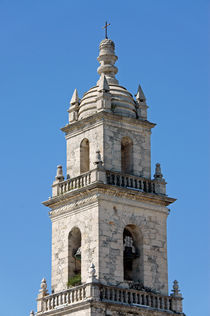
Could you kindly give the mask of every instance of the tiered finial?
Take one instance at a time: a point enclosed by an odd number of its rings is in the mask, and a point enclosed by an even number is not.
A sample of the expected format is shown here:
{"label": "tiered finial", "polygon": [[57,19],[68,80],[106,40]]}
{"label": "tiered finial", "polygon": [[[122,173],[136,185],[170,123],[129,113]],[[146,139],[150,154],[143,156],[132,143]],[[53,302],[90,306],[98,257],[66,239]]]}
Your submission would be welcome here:
{"label": "tiered finial", "polygon": [[40,293],[46,293],[47,291],[47,283],[45,278],[43,278],[41,282],[40,289]]}
{"label": "tiered finial", "polygon": [[171,295],[175,297],[181,297],[182,296],[179,289],[179,285],[177,280],[174,280],[173,284],[173,288],[172,293]]}
{"label": "tiered finial", "polygon": [[163,177],[162,173],[161,172],[161,168],[160,163],[156,163],[156,165],[154,177],[156,179],[162,179]]}
{"label": "tiered finial", "polygon": [[89,271],[88,275],[88,279],[87,282],[97,282],[96,275],[96,273],[95,266],[92,262],[90,266],[88,273]]}
{"label": "tiered finial", "polygon": [[[114,65],[118,58],[115,54],[115,46],[113,41],[107,38],[101,41],[99,49],[100,49],[99,55],[97,59],[101,65],[99,66],[97,70],[99,74],[100,75],[104,74],[106,77],[108,84],[118,84],[118,80],[115,78],[115,74],[117,74],[118,70],[118,68]],[[97,84],[99,84],[100,78],[98,82]]]}
{"label": "tiered finial", "polygon": [[57,167],[57,171],[55,179],[59,181],[63,181],[64,179],[62,167],[62,165],[58,165]]}
{"label": "tiered finial", "polygon": [[30,316],[34,316],[35,315],[33,309],[30,313]]}
{"label": "tiered finial", "polygon": [[95,163],[98,169],[102,168],[102,161],[101,157],[100,150],[97,150],[96,153],[96,159],[94,163]]}

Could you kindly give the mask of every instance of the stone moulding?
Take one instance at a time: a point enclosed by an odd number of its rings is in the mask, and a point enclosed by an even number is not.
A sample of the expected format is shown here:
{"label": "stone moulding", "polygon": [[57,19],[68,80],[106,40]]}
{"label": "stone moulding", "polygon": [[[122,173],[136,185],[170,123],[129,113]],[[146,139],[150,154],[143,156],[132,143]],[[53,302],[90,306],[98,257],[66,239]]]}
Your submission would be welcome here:
{"label": "stone moulding", "polygon": [[122,123],[126,123],[137,126],[143,126],[148,128],[149,129],[153,128],[157,125],[154,123],[150,122],[146,120],[136,120],[138,119],[122,116],[118,114],[114,114],[103,111],[102,111],[87,117],[80,121],[77,121],[73,123],[67,125],[61,128],[61,131],[65,132],[67,134],[72,131],[80,129],[87,124],[97,123],[100,120],[106,119],[111,120]]}

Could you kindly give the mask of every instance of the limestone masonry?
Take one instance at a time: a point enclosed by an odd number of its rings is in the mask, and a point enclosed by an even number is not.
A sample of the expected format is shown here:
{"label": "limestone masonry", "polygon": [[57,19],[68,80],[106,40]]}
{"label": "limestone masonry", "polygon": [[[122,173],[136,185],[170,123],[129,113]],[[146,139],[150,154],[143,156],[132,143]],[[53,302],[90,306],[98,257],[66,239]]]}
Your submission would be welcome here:
{"label": "limestone masonry", "polygon": [[54,315],[71,316],[86,315],[95,316],[102,315],[123,316],[130,315],[153,316],[182,315],[182,297],[179,291],[178,281],[174,281],[172,293],[168,295],[167,239],[166,222],[169,211],[167,206],[176,200],[166,195],[166,183],[161,172],[160,164],[156,164],[154,177],[151,176],[151,129],[156,125],[147,120],[147,105],[145,95],[139,85],[135,100],[131,93],[119,84],[115,76],[118,70],[115,64],[117,60],[114,42],[106,38],[100,43],[98,72],[100,76],[96,86],[87,91],[80,100],[76,88],[70,101],[69,122],[62,130],[65,134],[67,146],[67,173],[65,179],[61,166],[57,166],[57,173],[52,186],[52,197],[42,203],[50,209],[50,216],[52,223],[52,258],[51,293],[48,293],[46,280],[42,279],[37,301],[37,313],[31,311],[30,316]]}

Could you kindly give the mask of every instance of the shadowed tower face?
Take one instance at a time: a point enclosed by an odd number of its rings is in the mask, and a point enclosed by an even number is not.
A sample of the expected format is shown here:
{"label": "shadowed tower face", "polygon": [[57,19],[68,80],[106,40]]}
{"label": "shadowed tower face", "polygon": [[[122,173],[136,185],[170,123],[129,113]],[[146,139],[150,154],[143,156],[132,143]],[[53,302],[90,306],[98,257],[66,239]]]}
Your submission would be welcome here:
{"label": "shadowed tower face", "polygon": [[63,175],[62,166],[58,166],[57,172],[52,188],[52,197],[43,203],[50,208],[50,216],[52,223],[52,277],[51,282],[52,294],[48,294],[44,278],[38,298],[38,315],[99,315],[166,315],[178,313],[182,314],[182,302],[177,283],[175,283],[172,295],[168,297],[167,239],[166,224],[168,213],[167,206],[175,200],[166,195],[166,183],[161,172],[160,164],[156,164],[155,175],[151,178],[151,130],[155,125],[147,120],[147,108],[146,99],[141,87],[138,87],[136,98],[120,84],[116,78],[118,70],[115,64],[117,60],[114,42],[107,38],[100,43],[98,60],[100,64],[98,69],[99,79],[96,86],[87,91],[80,100],[76,88],[70,101],[69,122],[62,130],[65,134],[67,146],[67,176]]}

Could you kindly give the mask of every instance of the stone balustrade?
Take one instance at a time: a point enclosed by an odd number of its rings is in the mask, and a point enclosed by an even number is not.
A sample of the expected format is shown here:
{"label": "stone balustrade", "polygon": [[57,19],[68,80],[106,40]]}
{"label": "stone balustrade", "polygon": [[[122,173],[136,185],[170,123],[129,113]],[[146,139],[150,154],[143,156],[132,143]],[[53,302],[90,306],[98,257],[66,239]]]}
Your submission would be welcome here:
{"label": "stone balustrade", "polygon": [[91,178],[91,171],[88,172],[80,175],[80,176],[70,179],[68,179],[64,181],[58,182],[54,184],[53,185],[53,196],[56,196],[61,195],[72,190],[81,188],[86,186],[92,183]]}
{"label": "stone balustrade", "polygon": [[172,298],[167,296],[163,296],[151,293],[152,292],[147,292],[129,289],[118,288],[116,287],[103,286],[100,291],[100,295],[101,301],[113,302],[116,303],[133,305],[137,306],[139,305],[151,307],[153,308],[172,311]]}
{"label": "stone balustrade", "polygon": [[82,188],[97,182],[127,188],[135,190],[142,192],[160,194],[165,195],[165,189],[166,185],[165,181],[161,180],[153,179],[153,180],[145,178],[132,175],[126,175],[119,172],[108,171],[103,169],[96,169],[98,168],[92,170],[77,177],[68,179],[64,181],[55,181],[53,184],[52,196],[58,196],[64,194],[73,190]]}
{"label": "stone balustrade", "polygon": [[143,192],[152,193],[156,193],[155,190],[155,180],[152,180],[144,178],[131,175],[125,175],[117,172],[107,171],[106,170],[107,184],[109,184],[114,185],[122,187],[136,189]]}
{"label": "stone balustrade", "polygon": [[41,312],[44,312],[57,309],[72,304],[83,301],[86,299],[86,285],[81,285],[58,293],[45,296],[42,300],[42,308]]}
{"label": "stone balustrade", "polygon": [[182,297],[170,296],[165,296],[155,293],[123,288],[114,286],[109,286],[103,285],[99,283],[87,283],[81,286],[77,286],[61,292],[44,296],[41,300],[41,304],[37,305],[42,307],[37,311],[37,315],[53,310],[66,307],[74,304],[90,300],[94,300],[104,302],[116,304],[120,304],[142,308],[150,308],[178,313],[182,313]]}

